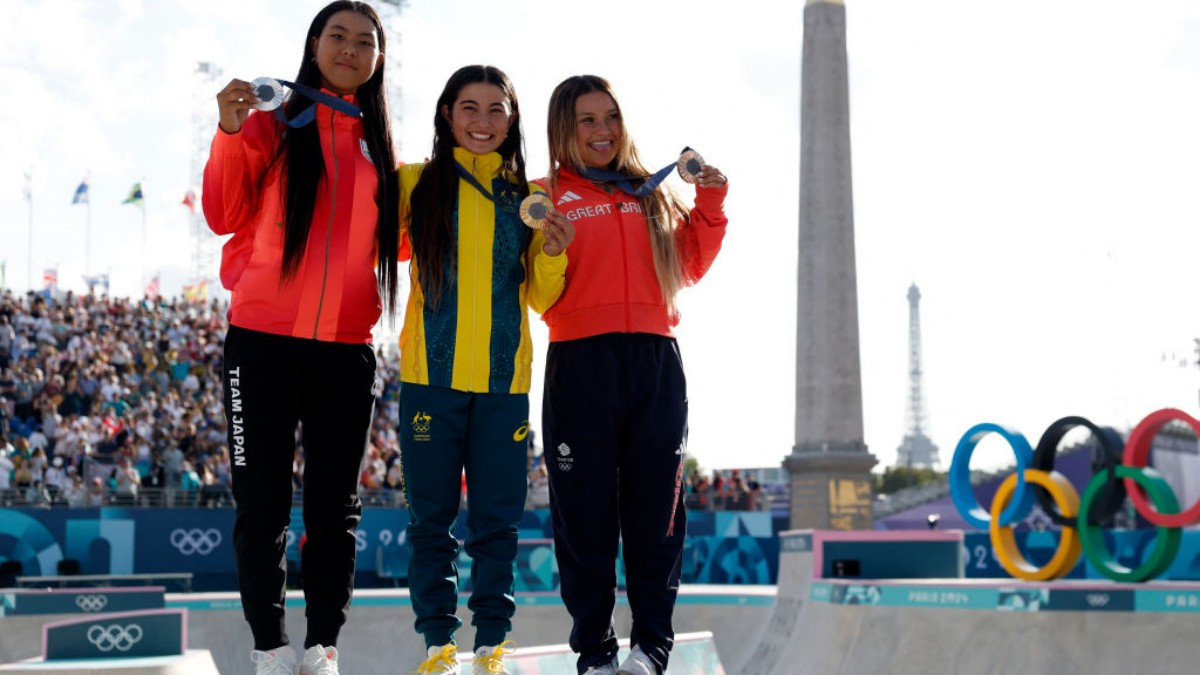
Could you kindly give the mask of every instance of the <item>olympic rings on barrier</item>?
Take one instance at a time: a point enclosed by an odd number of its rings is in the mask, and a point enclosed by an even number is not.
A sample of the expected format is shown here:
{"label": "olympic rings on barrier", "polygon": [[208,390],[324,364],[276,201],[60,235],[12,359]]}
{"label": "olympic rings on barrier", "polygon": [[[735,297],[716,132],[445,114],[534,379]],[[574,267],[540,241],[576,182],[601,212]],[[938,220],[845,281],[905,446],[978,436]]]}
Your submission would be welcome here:
{"label": "olympic rings on barrier", "polygon": [[[1132,430],[1127,444],[1121,444],[1119,433],[1108,427],[1098,427],[1082,417],[1065,417],[1052,423],[1040,439],[1036,453],[1030,451],[1024,435],[992,423],[977,424],[965,433],[956,447],[949,475],[951,496],[963,519],[978,528],[988,530],[996,557],[1003,568],[1015,577],[1028,580],[1048,580],[1066,575],[1074,566],[1082,553],[1101,575],[1117,581],[1140,582],[1159,576],[1169,568],[1181,544],[1181,527],[1200,522],[1200,499],[1182,514],[1175,493],[1159,473],[1147,466],[1154,436],[1172,421],[1186,422],[1200,436],[1200,422],[1181,410],[1163,409],[1150,414]],[[1117,562],[1108,549],[1100,525],[1120,510],[1128,493],[1139,514],[1158,527],[1154,547],[1144,563],[1133,570]],[[1016,471],[1002,482],[987,512],[980,506],[970,483],[969,459],[976,446],[989,433],[997,433],[1006,440],[1016,456]],[[1087,427],[1097,440],[1101,456],[1093,464],[1094,474],[1081,497],[1064,476],[1052,470],[1058,444],[1072,428]],[[1040,568],[1028,562],[1016,546],[1013,526],[1028,516],[1035,498],[1049,517],[1062,527],[1059,543],[1052,560]]]}
{"label": "olympic rings on barrier", "polygon": [[76,596],[75,603],[82,612],[98,612],[104,609],[108,603],[108,599],[105,595],[97,594],[81,594]]}
{"label": "olympic rings on barrier", "polygon": [[143,630],[139,624],[131,624],[124,626],[117,624],[104,626],[98,624],[90,626],[85,637],[101,652],[109,652],[115,649],[122,652],[128,651],[143,638]]}
{"label": "olympic rings on barrier", "polygon": [[169,536],[169,543],[183,555],[188,556],[195,554],[207,556],[220,545],[222,538],[221,532],[214,528],[203,529],[195,528],[188,529],[178,528],[172,531]]}

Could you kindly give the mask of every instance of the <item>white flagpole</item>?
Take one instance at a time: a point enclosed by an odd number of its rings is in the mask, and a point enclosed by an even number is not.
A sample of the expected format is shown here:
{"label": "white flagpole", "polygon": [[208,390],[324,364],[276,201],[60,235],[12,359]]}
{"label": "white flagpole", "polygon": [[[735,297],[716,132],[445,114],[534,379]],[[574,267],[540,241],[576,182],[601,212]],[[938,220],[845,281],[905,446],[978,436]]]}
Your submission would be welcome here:
{"label": "white flagpole", "polygon": [[[90,259],[91,255],[91,212],[90,185],[89,187],[89,193],[86,200],[85,243],[85,267],[86,275],[90,277],[91,273]],[[90,283],[89,288],[90,291]]]}
{"label": "white flagpole", "polygon": [[142,224],[142,286],[143,294],[147,284],[146,269],[147,233],[147,218],[143,186],[143,197],[140,204],[143,213]]}
{"label": "white flagpole", "polygon": [[25,174],[26,183],[25,188],[25,195],[28,205],[28,212],[29,232],[27,246],[27,286],[30,291],[34,290],[33,279],[32,251],[33,247],[33,213],[32,190],[32,180],[33,170],[32,167]]}

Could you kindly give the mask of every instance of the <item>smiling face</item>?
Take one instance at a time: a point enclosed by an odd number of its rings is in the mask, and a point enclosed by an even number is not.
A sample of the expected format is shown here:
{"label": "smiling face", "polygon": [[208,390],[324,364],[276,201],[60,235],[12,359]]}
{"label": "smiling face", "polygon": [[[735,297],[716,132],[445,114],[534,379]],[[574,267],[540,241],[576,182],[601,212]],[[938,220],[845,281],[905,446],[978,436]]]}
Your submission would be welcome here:
{"label": "smiling face", "polygon": [[369,80],[383,63],[384,56],[379,50],[379,42],[374,23],[366,16],[357,12],[346,10],[333,14],[326,23],[319,36],[310,38],[312,51],[321,76],[321,86],[341,95],[354,94],[358,88]]}
{"label": "smiling face", "polygon": [[575,104],[576,145],[581,159],[587,168],[607,168],[617,156],[622,140],[623,130],[620,112],[612,97],[607,92],[593,91],[577,97]]}
{"label": "smiling face", "polygon": [[449,122],[456,145],[476,154],[481,155],[496,151],[506,138],[513,120],[510,102],[500,87],[484,82],[477,82],[463,86],[451,107],[442,106],[442,115]]}

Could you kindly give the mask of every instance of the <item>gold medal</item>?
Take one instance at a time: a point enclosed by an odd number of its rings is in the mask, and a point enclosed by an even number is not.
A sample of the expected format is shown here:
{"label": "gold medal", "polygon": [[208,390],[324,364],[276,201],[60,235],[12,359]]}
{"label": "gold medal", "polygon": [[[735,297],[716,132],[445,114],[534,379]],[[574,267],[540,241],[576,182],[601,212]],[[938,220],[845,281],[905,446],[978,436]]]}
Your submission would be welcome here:
{"label": "gold medal", "polygon": [[521,202],[519,209],[519,214],[523,222],[531,228],[541,230],[545,224],[548,214],[553,208],[553,202],[543,193],[532,193]]}

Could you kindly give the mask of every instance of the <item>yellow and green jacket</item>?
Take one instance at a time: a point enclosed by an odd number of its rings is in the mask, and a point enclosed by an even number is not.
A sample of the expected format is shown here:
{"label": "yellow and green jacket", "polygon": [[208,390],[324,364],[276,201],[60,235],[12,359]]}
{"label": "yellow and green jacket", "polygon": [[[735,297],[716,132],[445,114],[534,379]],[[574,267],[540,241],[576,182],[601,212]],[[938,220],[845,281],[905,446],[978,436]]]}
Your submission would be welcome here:
{"label": "yellow and green jacket", "polygon": [[[543,253],[544,234],[535,229],[524,256],[521,249],[531,232],[521,221],[514,205],[497,205],[461,177],[454,219],[457,261],[447,267],[447,279],[436,312],[428,306],[418,280],[418,260],[414,257],[410,266],[411,288],[400,338],[401,361],[400,381],[478,393],[529,393],[531,376],[532,350],[527,307],[543,314],[558,298],[564,289],[567,254],[551,257]],[[456,146],[454,158],[495,195],[516,192],[497,152],[478,156]],[[399,168],[402,248],[408,248],[411,196],[425,164],[408,164]]]}

